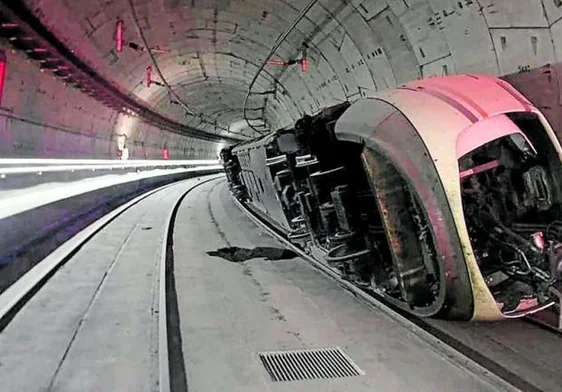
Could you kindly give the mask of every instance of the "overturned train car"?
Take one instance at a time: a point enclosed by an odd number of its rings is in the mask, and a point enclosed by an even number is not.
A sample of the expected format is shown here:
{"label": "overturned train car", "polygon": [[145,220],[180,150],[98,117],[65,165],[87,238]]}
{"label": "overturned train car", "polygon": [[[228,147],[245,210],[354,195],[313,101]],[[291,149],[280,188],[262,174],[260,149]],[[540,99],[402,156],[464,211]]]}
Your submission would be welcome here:
{"label": "overturned train car", "polygon": [[419,316],[437,316],[452,319],[490,320],[519,317],[556,305],[562,286],[562,183],[562,149],[553,131],[541,112],[505,81],[482,75],[459,75],[412,82],[396,89],[378,93],[373,97],[331,107],[314,116],[306,116],[298,121],[293,129],[280,130],[223,150],[221,154],[232,193],[296,244],[358,286],[372,290],[394,304]]}

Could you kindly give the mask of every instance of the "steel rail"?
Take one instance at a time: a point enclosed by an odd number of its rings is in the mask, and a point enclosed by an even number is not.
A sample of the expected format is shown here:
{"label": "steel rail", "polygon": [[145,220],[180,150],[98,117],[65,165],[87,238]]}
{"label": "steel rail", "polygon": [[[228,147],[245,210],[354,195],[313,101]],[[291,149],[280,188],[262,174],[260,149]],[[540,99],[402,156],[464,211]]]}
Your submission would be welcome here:
{"label": "steel rail", "polygon": [[[29,300],[56,274],[58,270],[73,258],[82,247],[112,222],[117,219],[128,210],[153,194],[161,192],[170,187],[182,182],[165,185],[140,195],[114,210],[89,226],[58,248],[24,275],[0,295],[0,332],[4,329]],[[197,183],[185,190],[173,204],[172,209],[165,224],[163,239],[164,243],[161,252],[158,279],[159,284],[158,311],[158,356],[159,392],[182,392],[183,388],[171,388],[174,384],[175,378],[179,377],[182,385],[186,375],[177,374],[175,358],[170,359],[170,352],[178,351],[177,347],[170,347],[170,332],[175,333],[169,319],[170,312],[177,312],[172,302],[175,298],[175,288],[171,287],[173,280],[173,266],[170,270],[170,260],[173,264],[173,232],[175,220],[179,207],[187,195],[205,183],[221,178],[222,176],[213,176]]]}

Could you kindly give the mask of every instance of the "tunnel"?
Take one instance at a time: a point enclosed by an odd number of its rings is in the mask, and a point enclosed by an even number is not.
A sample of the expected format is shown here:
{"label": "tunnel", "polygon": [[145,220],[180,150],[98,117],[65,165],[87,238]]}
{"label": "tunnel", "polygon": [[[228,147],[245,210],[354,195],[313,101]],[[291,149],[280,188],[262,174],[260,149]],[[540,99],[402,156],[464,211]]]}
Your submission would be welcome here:
{"label": "tunnel", "polygon": [[[131,158],[161,157],[165,149],[171,158],[215,158],[222,145],[254,137],[262,132],[292,125],[299,118],[335,104],[353,100],[418,79],[461,73],[480,73],[505,77],[545,112],[555,130],[559,130],[559,67],[561,3],[556,0],[462,0],[246,1],[118,0],[88,3],[57,0],[3,1],[1,30],[6,67],[0,115],[2,119],[0,153],[4,157],[113,158],[125,145]],[[135,99],[135,105],[123,105],[122,99]],[[122,40],[117,48],[117,29]]]}
{"label": "tunnel", "polygon": [[558,391],[562,382],[562,136],[562,0],[0,0],[0,389],[8,391],[299,391],[447,390]]}

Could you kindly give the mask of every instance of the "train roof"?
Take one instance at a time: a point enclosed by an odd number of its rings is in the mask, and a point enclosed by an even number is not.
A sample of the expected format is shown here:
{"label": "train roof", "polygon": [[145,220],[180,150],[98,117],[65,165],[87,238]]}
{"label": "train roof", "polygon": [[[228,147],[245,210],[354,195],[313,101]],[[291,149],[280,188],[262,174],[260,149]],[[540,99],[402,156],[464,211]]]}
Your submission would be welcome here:
{"label": "train roof", "polygon": [[443,77],[438,77],[409,82],[399,87],[396,91],[402,92],[409,91],[421,99],[425,99],[442,101],[448,105],[448,109],[457,112],[467,119],[470,123],[474,123],[485,118],[498,114],[509,112],[531,111],[535,108],[528,100],[508,83],[498,78],[485,75],[468,74]]}
{"label": "train roof", "polygon": [[432,154],[443,149],[453,152],[457,151],[457,141],[463,132],[483,120],[511,112],[534,112],[546,123],[541,113],[522,95],[508,83],[500,79],[483,75],[454,75],[456,76],[439,77],[410,82],[396,89],[379,92],[368,98],[358,100],[342,115],[336,126],[337,138],[356,141],[361,141],[372,133],[376,126],[384,121],[392,111],[399,111],[409,120]]}
{"label": "train roof", "polygon": [[498,78],[485,75],[476,75],[470,74],[431,78],[408,83],[391,92],[382,92],[379,98],[394,106],[410,120],[431,150],[445,146],[458,151],[461,140],[466,138],[467,133],[482,141],[476,144],[483,144],[486,140],[486,132],[489,140],[498,132],[495,127],[511,128],[515,130],[516,126],[504,116],[505,113],[522,112],[531,112],[540,114],[539,110],[508,83]]}

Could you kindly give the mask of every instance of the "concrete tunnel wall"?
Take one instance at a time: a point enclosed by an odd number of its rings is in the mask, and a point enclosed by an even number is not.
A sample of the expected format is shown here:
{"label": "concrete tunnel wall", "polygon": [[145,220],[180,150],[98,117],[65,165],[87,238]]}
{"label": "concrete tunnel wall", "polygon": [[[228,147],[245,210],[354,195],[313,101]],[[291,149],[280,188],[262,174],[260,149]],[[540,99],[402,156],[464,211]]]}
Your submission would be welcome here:
{"label": "concrete tunnel wall", "polygon": [[[249,107],[264,107],[263,116],[273,128],[289,125],[306,113],[313,113],[329,105],[370,95],[377,90],[390,88],[413,79],[459,73],[483,73],[503,75],[544,111],[556,130],[560,130],[560,63],[562,54],[562,1],[556,0],[319,0],[281,46],[273,58],[288,60],[298,55],[304,41],[308,43],[309,72],[301,73],[298,66],[283,68],[267,67],[258,80],[254,91],[276,90],[276,95],[252,96]],[[171,53],[157,54],[157,61],[165,77],[185,101],[226,128],[242,119],[242,103],[248,83],[280,33],[289,25],[308,0],[134,0],[134,4],[143,30],[150,45],[169,49]],[[128,133],[132,156],[140,157],[142,141],[157,155],[165,145],[172,151],[172,156],[215,157],[217,145],[174,135],[142,125],[117,123],[114,114],[88,98],[43,75],[16,55],[10,55],[10,61],[17,61],[18,67],[10,66],[8,92],[3,105],[31,118],[38,118],[43,125],[58,124],[80,132],[80,137],[58,136],[63,140],[74,140],[60,146],[58,154],[76,156],[75,144],[82,145],[81,157],[115,155],[115,134]],[[54,34],[105,77],[136,93],[160,111],[189,125],[212,132],[221,132],[196,117],[185,117],[178,106],[170,103],[165,89],[159,87],[143,88],[145,67],[151,63],[147,54],[126,50],[119,55],[115,54],[113,37],[116,19],[125,20],[126,40],[140,42],[127,0],[107,0],[102,3],[58,0],[24,0],[26,4]],[[26,140],[29,145],[42,146],[49,129],[9,124],[18,131],[8,132],[11,137]],[[13,147],[13,143],[2,147],[2,154],[48,156],[46,149]],[[20,92],[10,98],[10,86]]]}
{"label": "concrete tunnel wall", "polygon": [[106,157],[114,154],[115,147],[111,148],[112,131],[116,117],[113,112],[95,101],[65,85],[47,73],[42,73],[36,65],[26,60],[25,56],[19,52],[11,52],[4,43],[8,58],[7,72],[0,116],[0,153],[2,157],[74,157]]}
{"label": "concrete tunnel wall", "polygon": [[47,72],[41,72],[35,63],[28,61],[22,53],[10,50],[4,42],[0,47],[6,50],[8,57],[8,69],[4,94],[0,111],[0,157],[5,158],[38,157],[49,158],[116,158],[118,143],[124,141],[118,137],[122,128],[121,121],[127,121],[126,127],[133,128],[127,142],[131,158],[161,158],[163,148],[168,146],[172,159],[191,158],[208,158],[215,159],[217,146],[213,143],[200,141],[163,131],[127,116],[121,116],[89,97],[63,83]]}
{"label": "concrete tunnel wall", "polygon": [[127,144],[131,158],[162,158],[162,148],[168,147],[173,159],[191,158],[216,158],[216,146],[212,143],[199,141],[166,132],[126,116],[121,116],[90,97],[63,83],[48,72],[41,72],[36,64],[27,60],[24,54],[18,51],[12,51],[4,41],[0,47],[6,50],[8,58],[8,68],[4,93],[0,110],[0,157],[5,158],[39,157],[48,158],[116,158],[118,145],[123,139],[118,136],[122,130],[121,121],[125,121],[130,133]]}

